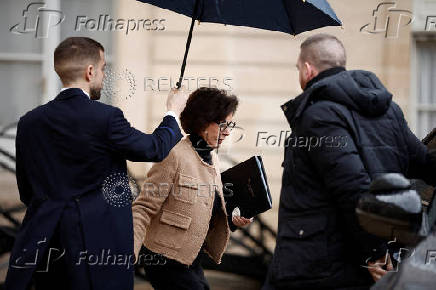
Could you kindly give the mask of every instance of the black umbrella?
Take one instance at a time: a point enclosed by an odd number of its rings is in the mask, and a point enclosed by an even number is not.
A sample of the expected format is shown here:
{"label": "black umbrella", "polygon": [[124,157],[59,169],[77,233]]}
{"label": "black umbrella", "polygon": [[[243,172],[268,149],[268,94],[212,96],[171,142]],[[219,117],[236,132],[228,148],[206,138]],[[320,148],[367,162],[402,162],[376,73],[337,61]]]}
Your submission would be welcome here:
{"label": "black umbrella", "polygon": [[177,87],[180,87],[183,77],[188,53],[192,37],[193,28],[195,21],[218,23],[229,25],[253,27],[273,31],[279,31],[293,35],[303,32],[327,26],[341,26],[342,24],[326,0],[138,0],[138,1],[151,4],[161,8],[168,9],[187,16],[192,19],[187,41],[184,57],[181,69],[181,73]]}

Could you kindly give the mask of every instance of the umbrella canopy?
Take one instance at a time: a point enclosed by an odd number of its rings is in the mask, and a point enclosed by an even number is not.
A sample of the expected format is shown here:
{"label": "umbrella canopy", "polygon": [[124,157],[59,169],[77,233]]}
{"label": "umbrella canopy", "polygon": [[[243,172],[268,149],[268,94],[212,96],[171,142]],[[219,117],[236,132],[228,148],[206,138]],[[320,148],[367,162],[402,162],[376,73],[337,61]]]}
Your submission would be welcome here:
{"label": "umbrella canopy", "polygon": [[303,32],[327,26],[341,26],[342,24],[329,4],[326,0],[138,0],[138,1],[151,4],[155,6],[173,11],[177,13],[185,15],[192,18],[185,54],[178,86],[180,85],[186,63],[186,59],[190,44],[193,26],[195,21],[218,23],[229,25],[244,26],[274,31],[278,31],[294,35]]}
{"label": "umbrella canopy", "polygon": [[[161,8],[168,9],[177,13],[192,17],[202,22],[208,22],[239,26],[244,26],[258,28],[273,31],[279,31],[295,35],[305,31],[311,30],[326,26],[341,26],[342,24],[329,4],[326,0],[218,0],[138,0],[142,2],[148,3]],[[196,13],[194,13],[196,2],[198,6]]]}

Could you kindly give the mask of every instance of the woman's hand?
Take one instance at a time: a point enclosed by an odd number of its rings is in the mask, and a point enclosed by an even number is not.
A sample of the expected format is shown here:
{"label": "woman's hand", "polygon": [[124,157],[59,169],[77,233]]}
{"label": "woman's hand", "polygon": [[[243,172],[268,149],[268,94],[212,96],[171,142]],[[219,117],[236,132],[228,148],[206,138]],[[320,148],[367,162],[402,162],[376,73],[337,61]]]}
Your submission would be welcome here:
{"label": "woman's hand", "polygon": [[247,225],[253,222],[254,219],[253,218],[249,219],[243,217],[237,216],[233,216],[232,219],[233,224],[239,227],[242,227]]}
{"label": "woman's hand", "polygon": [[232,221],[234,225],[238,227],[242,227],[247,225],[253,222],[254,219],[253,218],[249,219],[242,217],[241,218],[241,213],[239,208],[237,207],[233,209],[232,216]]}

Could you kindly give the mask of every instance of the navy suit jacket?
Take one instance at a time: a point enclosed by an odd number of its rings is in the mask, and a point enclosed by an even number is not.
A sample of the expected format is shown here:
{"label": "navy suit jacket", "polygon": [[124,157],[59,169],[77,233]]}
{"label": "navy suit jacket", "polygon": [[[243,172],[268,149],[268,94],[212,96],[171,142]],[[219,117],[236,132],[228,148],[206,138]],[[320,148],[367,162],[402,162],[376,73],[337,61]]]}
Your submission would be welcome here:
{"label": "navy suit jacket", "polygon": [[18,235],[11,255],[9,269],[6,280],[6,289],[18,290],[27,288],[36,269],[44,269],[42,258],[49,250],[48,244],[55,232],[67,252],[53,251],[52,256],[66,257],[72,275],[81,275],[85,270],[89,281],[80,282],[80,277],[71,278],[77,283],[71,289],[133,289],[133,232],[131,207],[130,192],[126,187],[126,160],[141,162],[158,162],[163,160],[182,137],[180,129],[174,117],[166,116],[156,130],[151,134],[145,134],[131,127],[120,109],[91,100],[79,89],[67,89],[59,94],[54,100],[31,111],[21,118],[18,125],[16,141],[16,160],[17,180],[21,201],[27,205],[27,211]]}

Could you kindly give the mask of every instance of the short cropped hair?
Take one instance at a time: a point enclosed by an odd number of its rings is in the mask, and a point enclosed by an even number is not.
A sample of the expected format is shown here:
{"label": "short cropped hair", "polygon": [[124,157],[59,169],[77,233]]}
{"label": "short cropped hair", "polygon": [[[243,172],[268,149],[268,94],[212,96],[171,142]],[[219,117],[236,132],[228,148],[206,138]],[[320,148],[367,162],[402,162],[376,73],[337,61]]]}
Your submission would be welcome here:
{"label": "short cropped hair", "polygon": [[104,47],[98,42],[90,38],[84,37],[70,37],[61,42],[55,50],[54,55],[54,67],[56,72],[64,84],[68,84],[77,81],[82,75],[88,65],[96,65],[100,60],[100,51],[104,51]]}
{"label": "short cropped hair", "polygon": [[346,67],[346,52],[343,43],[339,39],[332,35],[326,34],[316,34],[306,39],[301,45],[300,59],[303,63],[308,62],[317,68],[320,72],[328,69],[334,67]]}
{"label": "short cropped hair", "polygon": [[188,134],[198,134],[207,128],[208,125],[214,122],[218,123],[225,120],[228,115],[235,113],[239,102],[235,95],[230,95],[224,90],[220,90],[216,88],[201,87],[194,91],[188,98],[185,109],[182,112],[180,116],[181,125],[184,131]]}

